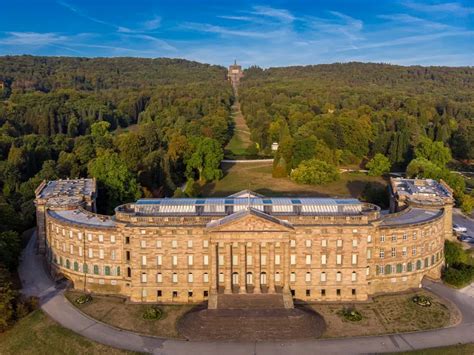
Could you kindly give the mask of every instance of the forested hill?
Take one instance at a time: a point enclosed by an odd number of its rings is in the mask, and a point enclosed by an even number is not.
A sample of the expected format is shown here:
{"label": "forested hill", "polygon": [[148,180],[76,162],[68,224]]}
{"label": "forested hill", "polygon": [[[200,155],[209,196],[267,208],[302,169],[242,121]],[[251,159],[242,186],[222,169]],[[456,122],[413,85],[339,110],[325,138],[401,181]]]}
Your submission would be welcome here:
{"label": "forested hill", "polygon": [[453,92],[453,90],[474,90],[474,67],[443,67],[401,66],[384,64],[352,62],[350,63],[342,63],[301,66],[279,67],[264,69],[257,67],[251,67],[245,71],[245,81],[271,81],[278,82],[283,80],[287,81],[311,79],[322,84],[328,85],[329,90],[329,85],[358,87],[362,89],[364,85],[382,88],[396,88],[413,91],[424,92],[431,90],[447,92]]}
{"label": "forested hill", "polygon": [[226,69],[221,66],[210,65],[182,59],[159,58],[155,59],[122,57],[118,58],[88,58],[66,57],[39,57],[38,56],[6,56],[0,57],[0,80],[7,82],[12,89],[35,90],[46,92],[61,88],[69,88],[79,90],[93,90],[154,87],[165,84],[177,84],[226,80]]}

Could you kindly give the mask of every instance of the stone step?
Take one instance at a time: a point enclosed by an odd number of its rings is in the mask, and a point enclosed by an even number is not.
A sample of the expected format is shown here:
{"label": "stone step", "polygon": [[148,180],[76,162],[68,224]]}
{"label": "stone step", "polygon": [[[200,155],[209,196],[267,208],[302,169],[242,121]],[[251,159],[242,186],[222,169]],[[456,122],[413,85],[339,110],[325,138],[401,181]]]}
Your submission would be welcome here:
{"label": "stone step", "polygon": [[220,309],[279,309],[285,309],[285,304],[282,294],[219,294],[217,297],[217,308]]}

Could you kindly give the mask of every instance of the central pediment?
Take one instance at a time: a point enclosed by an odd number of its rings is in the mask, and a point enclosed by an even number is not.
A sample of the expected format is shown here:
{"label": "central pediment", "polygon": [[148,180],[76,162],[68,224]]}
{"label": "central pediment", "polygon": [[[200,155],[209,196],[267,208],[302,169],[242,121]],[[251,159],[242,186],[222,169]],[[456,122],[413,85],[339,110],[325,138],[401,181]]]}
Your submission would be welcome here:
{"label": "central pediment", "polygon": [[213,231],[228,231],[237,232],[241,231],[243,232],[247,231],[258,232],[283,231],[287,232],[294,229],[290,222],[284,221],[252,208],[248,208],[248,209],[237,212],[217,220],[212,221],[207,224],[206,228]]}

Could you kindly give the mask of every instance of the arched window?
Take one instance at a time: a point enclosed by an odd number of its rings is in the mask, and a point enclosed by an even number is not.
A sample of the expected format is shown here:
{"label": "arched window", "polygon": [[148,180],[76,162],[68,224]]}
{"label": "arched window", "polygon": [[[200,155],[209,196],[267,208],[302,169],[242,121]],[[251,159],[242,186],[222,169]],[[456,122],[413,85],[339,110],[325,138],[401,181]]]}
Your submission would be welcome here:
{"label": "arched window", "polygon": [[416,269],[419,270],[421,269],[422,265],[422,264],[421,260],[417,260],[416,265]]}
{"label": "arched window", "polygon": [[370,266],[367,266],[366,269],[366,275],[369,276],[370,274]]}
{"label": "arched window", "polygon": [[83,271],[84,273],[88,273],[88,265],[84,263],[83,266]]}
{"label": "arched window", "polygon": [[74,271],[79,271],[79,265],[77,261],[75,261],[74,264]]}
{"label": "arched window", "polygon": [[425,268],[429,267],[429,258],[427,258],[429,257],[425,258],[424,262],[424,266]]}
{"label": "arched window", "polygon": [[351,275],[351,280],[353,281],[357,281],[357,274],[354,270]]}
{"label": "arched window", "polygon": [[98,275],[99,273],[99,269],[98,265],[94,265],[93,267],[93,271],[95,275]]}
{"label": "arched window", "polygon": [[413,271],[413,266],[412,262],[408,262],[407,267],[407,271],[409,272]]}
{"label": "arched window", "polygon": [[104,268],[105,274],[106,276],[110,276],[111,272],[110,271],[110,266],[105,266],[105,270]]}
{"label": "arched window", "polygon": [[396,272],[399,273],[401,273],[403,271],[403,267],[402,264],[397,264],[396,268]]}
{"label": "arched window", "polygon": [[385,274],[391,274],[392,270],[392,269],[391,265],[386,265],[385,268]]}
{"label": "arched window", "polygon": [[116,271],[116,275],[119,276],[120,276],[121,270],[120,271],[120,266],[117,266]]}
{"label": "arched window", "polygon": [[433,265],[435,262],[435,255],[432,255],[431,258],[431,264]]}
{"label": "arched window", "polygon": [[70,268],[70,263],[69,259],[66,259],[66,268],[70,269],[68,268]]}
{"label": "arched window", "polygon": [[336,281],[342,281],[342,274],[339,270],[336,274]]}

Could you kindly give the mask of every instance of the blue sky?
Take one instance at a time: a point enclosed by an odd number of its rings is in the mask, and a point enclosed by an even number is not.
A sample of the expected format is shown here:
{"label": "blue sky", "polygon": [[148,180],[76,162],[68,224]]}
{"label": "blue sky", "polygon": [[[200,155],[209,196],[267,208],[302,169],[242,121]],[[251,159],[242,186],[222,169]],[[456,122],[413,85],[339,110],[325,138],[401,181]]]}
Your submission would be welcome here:
{"label": "blue sky", "polygon": [[474,0],[453,2],[441,1],[390,0],[237,1],[178,0],[170,1],[128,0],[35,0],[12,0],[1,3],[0,55],[13,54],[54,55],[98,57],[112,56],[155,57],[178,57],[209,63],[226,65],[236,59],[245,66],[256,65],[264,67],[353,61],[380,62],[408,65],[446,65],[451,66],[474,65]]}

